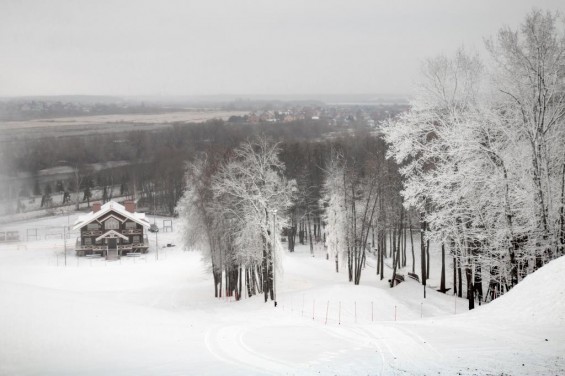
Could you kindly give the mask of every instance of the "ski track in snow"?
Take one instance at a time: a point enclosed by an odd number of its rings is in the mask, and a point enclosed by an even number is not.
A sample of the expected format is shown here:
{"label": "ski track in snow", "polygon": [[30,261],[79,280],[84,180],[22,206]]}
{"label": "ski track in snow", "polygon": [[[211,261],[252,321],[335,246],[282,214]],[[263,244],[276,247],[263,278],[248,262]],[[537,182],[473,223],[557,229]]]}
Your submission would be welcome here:
{"label": "ski track in snow", "polygon": [[245,342],[243,338],[245,333],[248,332],[248,328],[240,325],[231,325],[217,325],[207,331],[205,337],[205,342],[207,350],[219,360],[231,364],[238,366],[243,366],[248,369],[261,372],[265,374],[270,374],[274,373],[281,374],[286,374],[291,373],[294,368],[292,364],[271,358],[251,349]]}

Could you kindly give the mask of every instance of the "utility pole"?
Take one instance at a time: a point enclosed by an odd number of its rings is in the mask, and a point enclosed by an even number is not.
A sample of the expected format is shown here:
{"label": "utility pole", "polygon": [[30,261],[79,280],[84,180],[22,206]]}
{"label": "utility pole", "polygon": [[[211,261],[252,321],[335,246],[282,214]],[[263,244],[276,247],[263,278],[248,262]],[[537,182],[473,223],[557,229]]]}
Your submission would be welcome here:
{"label": "utility pole", "polygon": [[66,228],[67,227],[63,226],[63,230],[64,248],[64,260],[65,268],[67,265],[67,257],[66,240]]}
{"label": "utility pole", "polygon": [[158,253],[159,249],[158,242],[158,232],[159,231],[155,232],[156,238],[156,259],[158,262],[158,257],[159,257]]}

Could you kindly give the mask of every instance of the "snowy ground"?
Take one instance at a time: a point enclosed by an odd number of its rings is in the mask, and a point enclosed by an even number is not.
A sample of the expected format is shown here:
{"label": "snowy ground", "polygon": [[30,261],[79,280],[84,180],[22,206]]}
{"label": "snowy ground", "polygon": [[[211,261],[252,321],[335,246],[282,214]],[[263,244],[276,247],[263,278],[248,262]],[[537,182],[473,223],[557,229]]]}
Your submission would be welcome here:
{"label": "snowy ground", "polygon": [[[556,260],[528,278],[503,298],[467,313],[465,301],[427,289],[427,299],[422,299],[422,286],[410,280],[392,289],[377,280],[370,264],[364,272],[361,287],[347,283],[345,274],[333,272],[334,265],[319,253],[313,258],[305,246],[284,257],[284,274],[278,282],[278,308],[258,297],[237,302],[214,298],[211,278],[198,253],[181,251],[177,233],[159,233],[159,245],[174,244],[178,246],[159,249],[158,259],[154,249],[144,258],[123,258],[118,262],[69,257],[65,268],[62,239],[49,239],[0,245],[0,375],[74,375],[78,374],[161,375],[205,374],[210,375],[289,374],[308,375],[312,374],[333,375],[361,374],[378,375],[489,375],[560,375],[565,374],[565,258]],[[11,227],[55,229],[74,220],[65,216],[16,224]]]}

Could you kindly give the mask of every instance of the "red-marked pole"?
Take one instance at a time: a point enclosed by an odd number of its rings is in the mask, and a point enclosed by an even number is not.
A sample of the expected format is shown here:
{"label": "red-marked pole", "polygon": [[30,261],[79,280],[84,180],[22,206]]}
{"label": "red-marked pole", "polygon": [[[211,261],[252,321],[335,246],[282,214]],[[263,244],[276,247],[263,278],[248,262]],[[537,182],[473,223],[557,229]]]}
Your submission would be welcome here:
{"label": "red-marked pole", "polygon": [[329,308],[329,299],[327,303],[326,316],[325,321],[325,325],[327,325],[328,316]]}

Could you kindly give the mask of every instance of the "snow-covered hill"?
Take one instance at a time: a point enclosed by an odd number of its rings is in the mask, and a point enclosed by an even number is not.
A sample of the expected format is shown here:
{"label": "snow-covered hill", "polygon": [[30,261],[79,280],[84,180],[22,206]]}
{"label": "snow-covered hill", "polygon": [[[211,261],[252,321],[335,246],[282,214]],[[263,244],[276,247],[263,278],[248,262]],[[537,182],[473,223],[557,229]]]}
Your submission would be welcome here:
{"label": "snow-covered hill", "polygon": [[[211,277],[198,253],[181,251],[177,233],[159,233],[159,245],[176,243],[176,247],[161,248],[158,260],[154,248],[144,259],[124,258],[119,262],[69,257],[65,268],[61,251],[64,244],[61,239],[33,241],[19,244],[0,245],[0,375],[156,374],[255,375],[287,374],[306,375],[392,375],[435,375],[439,374],[490,375],[556,375],[565,374],[564,276],[565,258],[557,259],[529,277],[503,298],[466,313],[466,301],[428,289],[426,300],[422,296],[422,286],[411,279],[391,290],[384,281],[379,281],[369,262],[359,287],[349,284],[346,273],[335,273],[334,264],[319,253],[313,258],[305,246],[284,258],[284,274],[278,282],[278,308],[258,297],[237,302],[214,298]],[[54,217],[19,226],[26,227],[56,227],[70,220],[66,217]]]}
{"label": "snow-covered hill", "polygon": [[514,322],[530,325],[545,325],[549,322],[561,327],[565,327],[565,257],[560,257],[544,266],[536,272],[528,276],[508,293],[476,312],[480,317],[500,317],[507,318]]}

